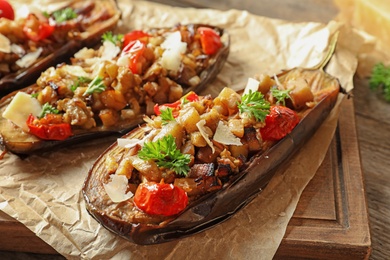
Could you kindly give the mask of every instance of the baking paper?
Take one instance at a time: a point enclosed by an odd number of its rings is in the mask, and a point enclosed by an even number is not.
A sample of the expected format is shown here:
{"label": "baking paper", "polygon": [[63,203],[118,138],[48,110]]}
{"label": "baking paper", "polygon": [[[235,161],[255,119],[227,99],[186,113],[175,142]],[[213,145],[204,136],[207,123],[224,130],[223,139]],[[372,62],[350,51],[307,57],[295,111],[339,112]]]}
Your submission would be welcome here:
{"label": "baking paper", "polygon": [[[324,158],[337,124],[339,105],[307,144],[275,176],[264,191],[249,204],[230,219],[204,232],[172,242],[156,245],[142,246],[133,244],[117,236],[104,228],[87,213],[81,191],[83,183],[89,169],[100,154],[115,141],[115,137],[111,137],[22,158],[8,152],[0,162],[0,210],[21,222],[58,252],[69,259],[195,259],[271,259],[279,246],[302,191],[314,175]],[[294,23],[252,15],[248,12],[235,10],[223,11],[187,8],[179,8],[142,1],[119,0],[118,4],[122,11],[122,21],[115,32],[125,33],[131,30],[153,27],[173,26],[178,23],[207,23],[225,28],[231,37],[231,49],[227,62],[215,81],[201,94],[209,93],[216,95],[223,87],[228,86],[238,90],[244,88],[248,78],[261,73],[272,75],[278,73],[282,70],[297,67],[312,67],[322,60],[325,54],[330,38],[336,31],[340,31],[339,44],[326,71],[339,79],[342,86],[349,91],[353,88],[353,77],[357,64],[356,55],[346,47],[354,38],[343,34],[343,24],[332,21],[326,24],[308,22],[304,23]],[[54,1],[30,1],[36,5],[46,9],[52,3],[59,4]],[[339,104],[345,96],[340,95]]]}

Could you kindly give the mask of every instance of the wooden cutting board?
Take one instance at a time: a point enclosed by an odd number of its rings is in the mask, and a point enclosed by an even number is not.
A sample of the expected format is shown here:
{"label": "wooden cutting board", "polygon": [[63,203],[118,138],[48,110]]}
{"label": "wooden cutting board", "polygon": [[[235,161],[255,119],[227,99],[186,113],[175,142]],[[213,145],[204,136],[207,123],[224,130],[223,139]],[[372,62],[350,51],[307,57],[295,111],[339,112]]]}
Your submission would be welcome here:
{"label": "wooden cutting board", "polygon": [[[345,100],[342,105],[338,128],[323,164],[304,191],[294,214],[289,224],[284,238],[276,254],[275,259],[303,258],[352,259],[368,259],[371,251],[371,239],[369,229],[366,199],[355,126],[354,110],[352,100]],[[55,250],[39,238],[22,224],[0,211],[0,250],[28,252],[50,254],[56,254]]]}

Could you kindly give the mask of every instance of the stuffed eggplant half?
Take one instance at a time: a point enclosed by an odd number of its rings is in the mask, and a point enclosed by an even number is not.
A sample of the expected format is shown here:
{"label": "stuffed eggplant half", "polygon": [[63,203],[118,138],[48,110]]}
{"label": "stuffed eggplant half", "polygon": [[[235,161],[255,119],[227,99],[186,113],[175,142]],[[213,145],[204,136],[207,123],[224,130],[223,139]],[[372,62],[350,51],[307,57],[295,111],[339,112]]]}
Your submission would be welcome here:
{"label": "stuffed eggplant half", "polygon": [[14,90],[19,89],[33,83],[39,76],[42,71],[63,61],[71,57],[76,51],[85,46],[93,46],[99,43],[102,34],[106,31],[113,30],[116,26],[120,18],[120,13],[114,0],[103,0],[99,1],[74,1],[59,9],[50,13],[40,10],[32,9],[26,17],[18,17],[15,19],[0,18],[0,94],[4,95]]}
{"label": "stuffed eggplant half", "polygon": [[153,115],[155,105],[173,102],[189,91],[199,91],[214,79],[226,61],[229,51],[229,35],[222,29],[207,25],[189,24],[157,29],[131,31],[125,34],[115,34],[108,32],[102,35],[102,45],[98,48],[84,48],[78,51],[71,60],[71,64],[62,63],[43,72],[34,85],[8,94],[0,100],[0,129],[1,141],[6,150],[19,154],[26,154],[101,136],[116,133],[123,134],[141,123],[143,115]]}
{"label": "stuffed eggplant half", "polygon": [[192,92],[184,96],[177,102],[157,106],[153,116],[145,117],[145,124],[127,134],[111,146],[99,157],[90,170],[82,189],[87,209],[92,216],[105,227],[120,236],[138,244],[156,244],[188,236],[206,229],[228,218],[252,200],[266,185],[280,165],[284,162],[313,134],[335,105],[340,88],[338,80],[327,74],[321,69],[294,69],[273,77],[265,76],[250,79],[242,95],[225,87],[215,99],[208,96],[199,96]]}

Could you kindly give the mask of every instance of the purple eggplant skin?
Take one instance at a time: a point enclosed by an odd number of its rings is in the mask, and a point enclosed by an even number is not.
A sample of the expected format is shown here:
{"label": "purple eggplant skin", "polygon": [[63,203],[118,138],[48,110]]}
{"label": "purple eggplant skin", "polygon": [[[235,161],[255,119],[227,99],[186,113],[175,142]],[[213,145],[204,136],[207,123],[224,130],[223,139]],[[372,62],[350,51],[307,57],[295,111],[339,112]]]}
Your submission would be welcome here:
{"label": "purple eggplant skin", "polygon": [[[94,47],[99,43],[104,32],[114,30],[121,16],[121,13],[115,1],[113,0],[105,0],[103,1],[95,1],[94,4],[97,5],[101,4],[106,8],[110,8],[115,15],[106,20],[102,21],[98,23],[96,22],[82,34],[80,38],[71,40],[52,53],[45,57],[38,59],[36,63],[30,67],[22,69],[16,72],[0,78],[0,97],[27,86],[34,84],[35,80],[40,76],[43,71],[50,67],[69,60],[77,51],[83,47]],[[70,7],[80,1],[74,1],[69,4]]]}
{"label": "purple eggplant skin", "polygon": [[[12,139],[4,137],[3,131],[6,131],[3,122],[4,118],[0,115],[0,149],[6,150],[15,154],[22,155],[26,155],[48,151],[62,147],[64,147],[107,136],[121,136],[143,123],[143,117],[146,109],[143,109],[141,114],[134,118],[121,122],[120,124],[109,127],[98,126],[88,130],[83,130],[81,129],[75,132],[73,136],[61,141],[45,140],[37,139],[33,141],[19,140],[16,138]],[[199,92],[206,88],[216,77],[221,70],[225,63],[229,54],[230,48],[230,35],[224,29],[208,25],[198,24],[190,25],[196,28],[200,26],[205,26],[213,28],[221,33],[219,34],[225,36],[224,45],[214,57],[215,62],[209,67],[201,73],[200,78],[201,82],[197,85],[193,87],[187,87],[183,86],[183,93],[185,94],[191,91]],[[37,92],[40,88],[35,84],[28,87],[11,92],[0,99],[0,111],[6,107],[11,101],[14,96],[20,91],[30,94]],[[70,45],[74,46],[73,44],[69,43]]]}
{"label": "purple eggplant skin", "polygon": [[117,147],[115,143],[100,156],[92,167],[84,183],[82,190],[88,213],[106,228],[116,234],[134,243],[142,245],[158,244],[190,236],[208,229],[228,219],[254,199],[266,186],[279,168],[300,149],[305,142],[309,140],[329,114],[337,100],[340,87],[337,80],[337,87],[328,94],[313,108],[307,113],[289,135],[279,141],[266,152],[253,156],[247,164],[246,168],[235,179],[228,183],[219,191],[206,195],[198,200],[191,202],[187,208],[180,215],[159,224],[129,223],[115,216],[110,216],[96,203],[92,201],[94,196],[99,196],[97,187],[103,178],[104,173],[99,172],[101,165],[98,161]]}

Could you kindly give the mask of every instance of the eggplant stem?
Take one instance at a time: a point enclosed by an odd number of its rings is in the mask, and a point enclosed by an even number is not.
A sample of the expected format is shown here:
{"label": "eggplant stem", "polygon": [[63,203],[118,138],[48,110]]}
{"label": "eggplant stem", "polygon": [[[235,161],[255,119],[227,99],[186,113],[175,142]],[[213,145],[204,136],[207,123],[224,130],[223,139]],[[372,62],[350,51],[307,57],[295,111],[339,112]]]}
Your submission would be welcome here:
{"label": "eggplant stem", "polygon": [[339,34],[339,31],[336,31],[332,36],[328,48],[327,52],[325,56],[322,60],[322,61],[312,68],[314,70],[319,70],[317,69],[323,70],[325,67],[329,62],[333,55],[335,51]]}

